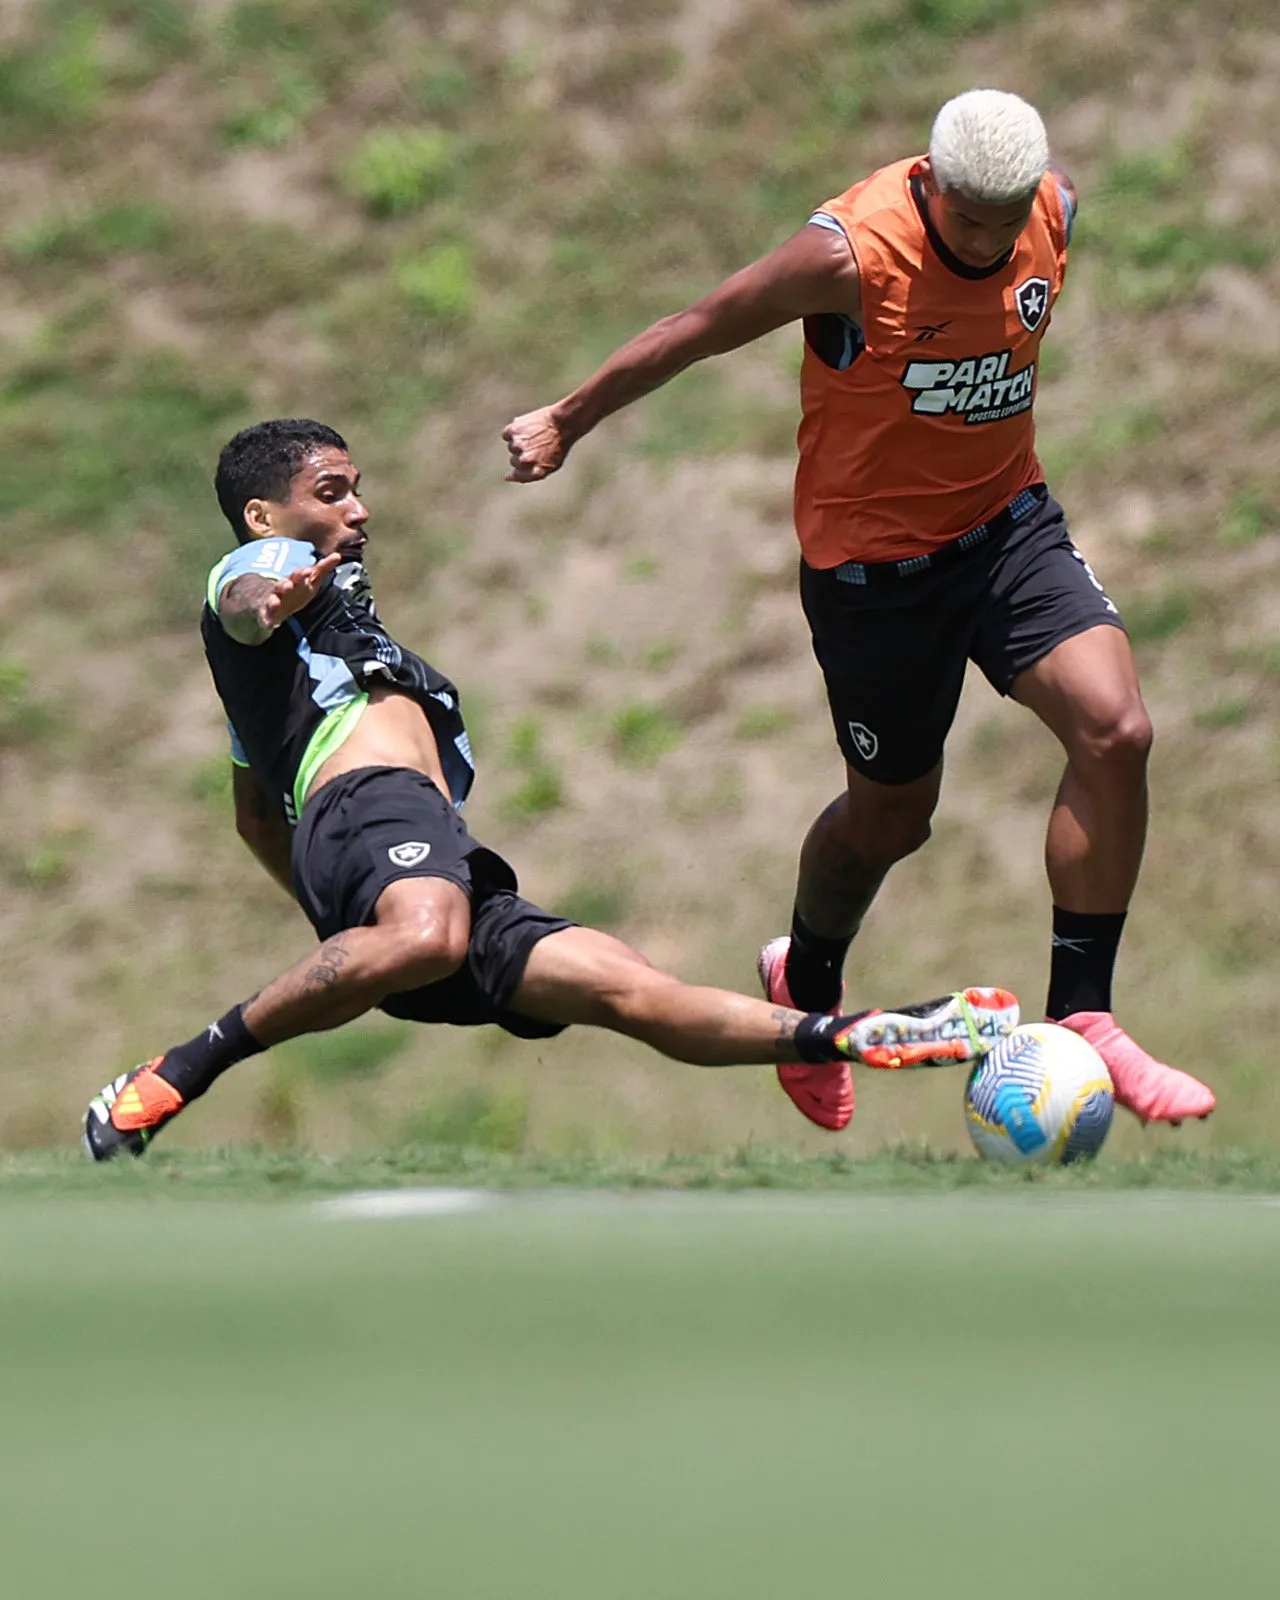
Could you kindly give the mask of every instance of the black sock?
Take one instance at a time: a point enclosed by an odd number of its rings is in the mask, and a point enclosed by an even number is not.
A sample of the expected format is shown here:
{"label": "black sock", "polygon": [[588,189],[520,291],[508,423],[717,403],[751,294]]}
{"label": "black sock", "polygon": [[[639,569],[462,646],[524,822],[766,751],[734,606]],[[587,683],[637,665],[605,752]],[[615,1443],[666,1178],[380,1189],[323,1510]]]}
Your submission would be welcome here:
{"label": "black sock", "polygon": [[1053,931],[1049,991],[1045,1016],[1055,1021],[1080,1011],[1109,1012],[1112,1008],[1111,985],[1118,948],[1127,913],[1089,914],[1066,911],[1055,906],[1053,910]]}
{"label": "black sock", "polygon": [[807,1012],[827,1012],[841,1000],[842,966],[853,937],[831,939],[814,934],[796,911],[792,920],[790,943],[785,968],[786,979],[794,1008]]}
{"label": "black sock", "polygon": [[826,1014],[809,1014],[797,1026],[793,1041],[796,1056],[803,1062],[814,1064],[846,1062],[851,1058],[833,1043],[837,1033],[856,1018],[848,1016],[833,1016]]}
{"label": "black sock", "polygon": [[220,1075],[231,1067],[265,1049],[252,1035],[243,1020],[242,1006],[238,1005],[189,1041],[168,1050],[156,1074],[169,1083],[182,1095],[185,1104],[204,1093]]}

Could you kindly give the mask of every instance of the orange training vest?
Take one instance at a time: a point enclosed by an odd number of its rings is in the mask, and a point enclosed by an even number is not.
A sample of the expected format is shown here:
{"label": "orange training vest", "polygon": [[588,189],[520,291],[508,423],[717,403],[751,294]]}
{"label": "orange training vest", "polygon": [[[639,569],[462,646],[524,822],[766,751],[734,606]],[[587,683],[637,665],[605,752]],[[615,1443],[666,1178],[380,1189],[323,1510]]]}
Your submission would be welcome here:
{"label": "orange training vest", "polygon": [[842,228],[853,250],[861,277],[863,349],[857,354],[857,330],[848,323],[844,371],[818,356],[807,334],[801,376],[802,416],[795,490],[796,527],[804,557],[815,568],[831,568],[848,559],[882,563],[928,552],[987,520],[1043,475],[1034,450],[1033,405],[1039,344],[1064,279],[1069,225],[1059,181],[1049,172],[1040,185],[1029,221],[1005,266],[987,274],[946,261],[927,231],[911,186],[918,158],[885,167],[818,209]]}

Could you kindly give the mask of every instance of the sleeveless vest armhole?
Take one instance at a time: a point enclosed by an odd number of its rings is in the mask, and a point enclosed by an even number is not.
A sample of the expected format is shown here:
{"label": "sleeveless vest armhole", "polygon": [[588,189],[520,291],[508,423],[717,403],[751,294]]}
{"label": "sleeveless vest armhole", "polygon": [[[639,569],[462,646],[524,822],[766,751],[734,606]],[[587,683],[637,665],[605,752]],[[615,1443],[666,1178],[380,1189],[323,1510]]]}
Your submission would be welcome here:
{"label": "sleeveless vest armhole", "polygon": [[1039,197],[1045,224],[1057,261],[1057,280],[1055,291],[1060,290],[1065,279],[1067,258],[1076,209],[1071,202],[1069,191],[1054,172],[1049,172],[1044,179]]}
{"label": "sleeveless vest armhole", "polygon": [[841,235],[847,237],[846,229],[837,218],[828,211],[820,208],[812,213],[807,220],[807,225],[816,226]]}
{"label": "sleeveless vest armhole", "polygon": [[1057,182],[1056,187],[1062,211],[1063,247],[1069,247],[1071,240],[1078,206],[1073,202],[1070,192],[1064,184]]}
{"label": "sleeveless vest armhole", "polygon": [[[861,326],[848,315],[840,313],[821,313],[802,318],[803,335],[806,344],[815,357],[833,371],[846,371],[855,363],[865,348],[865,338]],[[858,255],[847,218],[841,216],[843,195],[823,204],[812,212],[807,220],[807,225],[819,227],[845,238],[857,264]]]}
{"label": "sleeveless vest armhole", "polygon": [[206,584],[205,600],[211,613],[216,617],[221,589],[220,581],[225,570],[233,558],[235,551],[224,556],[210,571]]}
{"label": "sleeveless vest armhole", "polygon": [[844,197],[839,197],[825,203],[814,211],[807,220],[807,225],[817,226],[842,236],[848,244],[860,276],[862,271],[859,249],[854,236],[852,220],[842,214],[844,209],[842,202]]}
{"label": "sleeveless vest armhole", "polygon": [[851,223],[847,223],[845,231],[857,270],[862,314],[861,321],[857,326],[860,338],[860,349],[868,349],[870,332],[875,328],[882,294],[884,269],[874,233],[865,230],[861,235],[856,234]]}

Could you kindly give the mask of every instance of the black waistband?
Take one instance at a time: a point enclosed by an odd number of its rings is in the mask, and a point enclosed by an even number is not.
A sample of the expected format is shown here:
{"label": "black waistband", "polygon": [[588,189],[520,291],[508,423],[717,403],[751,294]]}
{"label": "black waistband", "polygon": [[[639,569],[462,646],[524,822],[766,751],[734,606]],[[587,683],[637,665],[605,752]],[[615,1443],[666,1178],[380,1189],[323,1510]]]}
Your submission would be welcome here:
{"label": "black waistband", "polygon": [[831,569],[838,580],[855,585],[871,585],[890,582],[945,568],[980,546],[1004,534],[1042,504],[1047,497],[1047,487],[1042,482],[1023,490],[1004,508],[988,520],[931,552],[894,561],[878,563],[845,562]]}
{"label": "black waistband", "polygon": [[[437,794],[442,793],[429,775],[417,768],[379,764],[351,768],[336,774],[317,787],[313,783],[304,801],[303,814],[316,810],[372,782],[382,782],[391,780],[406,781],[428,789]],[[440,795],[451,805],[447,796]]]}

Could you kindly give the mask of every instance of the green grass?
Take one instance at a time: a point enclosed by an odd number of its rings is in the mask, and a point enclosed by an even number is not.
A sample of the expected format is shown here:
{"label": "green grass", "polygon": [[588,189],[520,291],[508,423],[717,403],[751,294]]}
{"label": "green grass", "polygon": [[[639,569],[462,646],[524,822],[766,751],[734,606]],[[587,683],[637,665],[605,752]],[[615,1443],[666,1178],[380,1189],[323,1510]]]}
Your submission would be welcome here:
{"label": "green grass", "polygon": [[839,1151],[809,1158],[781,1149],[753,1145],[711,1156],[644,1157],[521,1153],[511,1147],[510,1128],[523,1114],[513,1096],[466,1090],[423,1113],[420,1141],[377,1152],[328,1158],[299,1150],[270,1151],[254,1146],[199,1150],[154,1148],[145,1160],[95,1168],[77,1151],[36,1151],[0,1156],[0,1194],[17,1199],[90,1195],[104,1200],[177,1195],[234,1199],[440,1183],[514,1190],[561,1188],[634,1191],[767,1191],[872,1194],[980,1189],[1015,1195],[1143,1189],[1280,1193],[1280,1155],[1237,1152],[1203,1155],[1166,1151],[1136,1160],[1100,1160],[1066,1169],[1007,1169],[970,1156],[941,1155],[924,1147],[889,1149],[858,1159]]}
{"label": "green grass", "polygon": [[58,262],[79,269],[123,256],[155,254],[173,239],[173,218],[164,208],[148,202],[126,202],[109,205],[96,212],[58,211],[47,213],[33,226],[16,230],[5,239],[6,250],[17,261],[36,260],[47,269]]}
{"label": "green grass", "polygon": [[626,919],[632,897],[631,889],[625,881],[616,878],[612,880],[600,879],[575,884],[557,898],[556,907],[557,913],[575,922],[608,931]]}
{"label": "green grass", "polygon": [[528,1130],[528,1095],[520,1089],[490,1090],[480,1086],[469,1086],[444,1094],[437,1093],[417,1112],[407,1120],[404,1131],[409,1138],[437,1151],[437,1159],[447,1150],[454,1151],[453,1162],[459,1162],[465,1151],[486,1156],[520,1151],[526,1142]]}
{"label": "green grass", "polygon": [[629,767],[651,767],[665,754],[679,745],[682,739],[682,731],[668,710],[661,705],[635,703],[623,707],[613,714],[610,740],[611,746],[619,761]]}
{"label": "green grass", "polygon": [[[222,124],[223,135],[230,144],[260,145],[269,148],[283,147],[304,132],[311,118],[323,106],[323,95],[309,75],[285,68],[277,78],[270,98],[264,102],[255,95],[247,96],[244,108],[228,113]],[[360,181],[366,176],[362,168],[357,167],[355,181],[358,193]]]}
{"label": "green grass", "polygon": [[1224,507],[1220,525],[1220,532],[1223,543],[1229,546],[1249,545],[1255,542],[1274,527],[1276,520],[1274,497],[1268,495],[1259,485],[1249,484],[1238,490]]}
{"label": "green grass", "polygon": [[443,194],[456,183],[458,164],[452,139],[439,129],[387,128],[369,131],[345,165],[342,176],[345,187],[374,215],[388,216],[416,209],[437,195]]}
{"label": "green grass", "polygon": [[1082,208],[1080,234],[1075,242],[1086,256],[1096,255],[1102,262],[1110,302],[1141,313],[1186,302],[1200,294],[1206,272],[1214,266],[1230,266],[1258,272],[1275,254],[1275,236],[1260,222],[1226,223],[1211,217],[1206,207],[1211,180],[1201,128],[1193,118],[1178,140],[1157,149],[1128,154],[1114,159],[1098,186],[1095,205]]}
{"label": "green grass", "polygon": [[544,749],[542,728],[537,719],[526,715],[516,719],[508,733],[506,768],[519,778],[504,798],[501,808],[502,816],[512,824],[524,823],[544,813],[562,808],[566,802],[565,783],[557,767]]}
{"label": "green grass", "polygon": [[33,685],[29,671],[17,663],[0,658],[0,749],[27,743],[37,744],[45,742],[58,726],[58,717],[41,698]]}
{"label": "green grass", "polygon": [[1260,1600],[1276,1590],[1273,1485],[1280,1209],[1247,1197],[1020,1193],[951,1195],[524,1199],[453,1217],[378,1222],[340,1219],[300,1206],[10,1201],[0,1245],[7,1308],[0,1322],[0,1392],[6,1489],[0,1514],[7,1580],[15,1593],[197,1600],[246,1593],[315,1600],[363,1594],[538,1600],[689,1596],[710,1600],[857,1592],[892,1600],[1099,1596],[1099,1600]]}
{"label": "green grass", "polygon": [[1192,617],[1193,605],[1190,593],[1181,589],[1173,589],[1157,595],[1139,596],[1127,603],[1123,614],[1130,637],[1135,644],[1155,644],[1172,637],[1186,628]]}
{"label": "green grass", "polygon": [[1250,697],[1237,696],[1222,700],[1197,712],[1195,719],[1197,726],[1209,728],[1224,728],[1238,725],[1249,720],[1258,707]]}
{"label": "green grass", "polygon": [[742,712],[735,726],[735,736],[742,739],[757,740],[770,739],[785,730],[792,719],[793,714],[789,708],[783,706],[763,705],[751,705]]}
{"label": "green grass", "polygon": [[281,1047],[281,1051],[300,1072],[320,1082],[333,1083],[353,1078],[366,1079],[378,1075],[409,1043],[413,1030],[409,1024],[380,1019],[375,1025],[367,1022],[308,1037]]}

